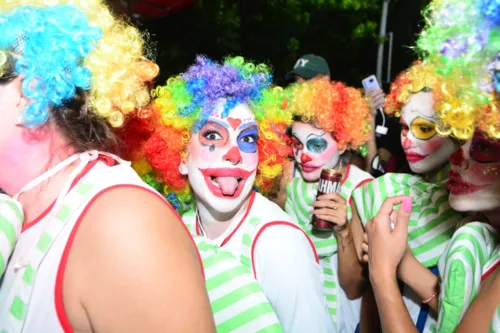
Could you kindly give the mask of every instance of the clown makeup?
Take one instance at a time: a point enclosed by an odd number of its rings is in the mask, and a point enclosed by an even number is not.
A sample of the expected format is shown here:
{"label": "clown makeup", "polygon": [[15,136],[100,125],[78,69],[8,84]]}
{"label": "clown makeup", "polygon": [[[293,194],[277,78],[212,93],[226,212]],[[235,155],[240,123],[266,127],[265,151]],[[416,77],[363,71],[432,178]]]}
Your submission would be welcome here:
{"label": "clown makeup", "polygon": [[336,167],[340,160],[340,156],[345,150],[339,150],[338,145],[330,133],[326,132],[310,123],[295,121],[292,126],[292,147],[296,163],[300,166],[302,176],[306,181],[313,182],[318,181],[320,177],[322,169],[328,168],[331,169]]}
{"label": "clown makeup", "polygon": [[500,208],[500,141],[495,141],[487,138],[480,132],[476,132],[473,138],[470,140],[455,153],[451,156],[452,168],[448,182],[448,187],[450,191],[450,203],[453,208],[458,211],[463,211],[486,212]]}
{"label": "clown makeup", "polygon": [[423,91],[412,95],[408,103],[402,109],[400,121],[402,126],[401,137],[401,143],[412,171],[418,174],[424,174],[438,169],[448,161],[450,156],[456,149],[455,143],[449,138],[445,138],[441,137],[437,134],[435,112],[433,108],[434,99],[432,92]]}
{"label": "clown makeup", "polygon": [[256,175],[258,162],[258,129],[255,117],[248,105],[241,104],[231,110],[227,119],[221,116],[223,103],[210,117],[197,133],[191,133],[186,169],[189,181],[197,200],[201,202],[211,210],[221,214],[233,212],[240,208],[251,192]]}

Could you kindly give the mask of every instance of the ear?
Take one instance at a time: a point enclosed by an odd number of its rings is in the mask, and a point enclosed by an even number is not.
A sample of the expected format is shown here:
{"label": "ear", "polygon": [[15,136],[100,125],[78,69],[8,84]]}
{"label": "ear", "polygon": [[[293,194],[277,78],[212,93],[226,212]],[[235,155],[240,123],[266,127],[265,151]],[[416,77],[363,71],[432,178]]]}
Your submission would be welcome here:
{"label": "ear", "polygon": [[346,149],[346,144],[341,142],[339,142],[338,144],[337,142],[339,155],[343,155],[345,153]]}
{"label": "ear", "polygon": [[22,119],[21,118],[22,111],[30,104],[30,99],[26,96],[24,94],[22,87],[22,82],[25,76],[19,76],[8,83],[8,93],[11,97],[14,102],[16,108],[14,118],[20,123]]}
{"label": "ear", "polygon": [[179,167],[178,169],[181,175],[186,176],[188,174],[188,170],[186,157],[182,157],[181,164],[180,162]]}

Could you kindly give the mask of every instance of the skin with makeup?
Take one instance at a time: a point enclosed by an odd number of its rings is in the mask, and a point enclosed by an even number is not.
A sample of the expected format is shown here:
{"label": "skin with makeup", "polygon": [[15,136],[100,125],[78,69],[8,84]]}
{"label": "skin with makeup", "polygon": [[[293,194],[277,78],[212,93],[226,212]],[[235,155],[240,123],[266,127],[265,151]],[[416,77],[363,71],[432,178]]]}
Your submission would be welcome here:
{"label": "skin with makeup", "polygon": [[[370,118],[369,110],[359,92],[340,83],[319,79],[290,87],[291,95],[288,106],[294,113],[295,119],[289,131],[291,138],[294,161],[287,166],[281,182],[281,205],[285,198],[284,209],[308,234],[314,243],[323,268],[325,279],[324,285],[329,308],[338,331],[354,331],[359,321],[360,300],[351,301],[340,286],[337,267],[339,261],[357,260],[349,225],[351,192],[361,184],[371,181],[371,175],[348,163],[342,161],[345,150],[354,142],[358,144],[368,138]],[[331,193],[317,197],[318,183],[323,169],[337,169],[343,174],[339,193]],[[343,131],[325,130],[321,123],[326,124],[324,115],[338,114],[336,126],[353,123],[360,124],[360,128],[351,129],[350,133],[357,133],[357,135],[348,135]],[[332,231],[319,233],[314,230],[311,221],[313,215],[332,224]],[[335,102],[337,94],[351,94],[345,105],[339,101]],[[357,112],[348,113],[349,104],[352,108],[355,102],[359,102]],[[320,102],[327,95],[334,101],[330,104]],[[309,90],[314,91],[311,95],[311,102],[304,98]],[[347,138],[342,142],[337,141],[337,137]],[[322,95],[318,99],[314,94]],[[319,113],[315,114],[311,110],[315,110]]]}
{"label": "skin with makeup", "polygon": [[[190,90],[202,77],[205,84],[196,93],[202,103],[197,106],[195,98],[186,110],[203,110],[188,116],[193,122],[184,122],[183,115],[177,113],[170,121],[179,123],[175,129],[166,117],[144,145],[145,157],[159,180],[162,166],[166,168],[163,176],[167,196],[173,192],[178,194],[183,221],[195,238],[204,240],[199,248],[203,258],[207,245],[220,255],[204,261],[207,285],[218,332],[239,330],[258,331],[264,329],[270,332],[332,332],[334,328],[322,290],[321,273],[315,250],[306,234],[275,204],[263,196],[273,185],[274,180],[281,172],[282,161],[287,158],[289,148],[284,140],[287,126],[291,121],[291,114],[282,109],[282,88],[268,88],[273,80],[265,65],[255,65],[253,73],[247,74],[249,62],[240,57],[228,58],[221,64],[201,56],[183,75],[158,88],[155,112],[170,112],[162,106],[185,102],[175,98],[183,94],[165,93],[171,89],[181,89],[184,94],[195,94]],[[176,152],[169,142],[183,142]],[[225,257],[233,259],[230,267],[224,266]],[[168,131],[179,137],[163,139]],[[181,188],[176,192],[173,173]],[[272,323],[273,316],[280,320]],[[242,283],[251,280],[252,285]],[[239,91],[234,94],[226,91]],[[169,153],[169,157],[160,154]]]}
{"label": "skin with makeup", "polygon": [[[402,174],[387,174],[364,186],[353,193],[356,205],[353,210],[353,219],[352,228],[360,265],[367,260],[368,243],[364,228],[371,221],[386,198],[394,196],[411,196],[413,200],[413,210],[410,217],[408,243],[403,260],[398,268],[398,278],[405,283],[403,295],[404,302],[411,314],[412,319],[416,324],[422,311],[420,302],[432,296],[438,288],[439,281],[432,271],[437,272],[438,261],[452,236],[456,225],[462,220],[462,216],[451,208],[447,200],[448,194],[446,186],[447,173],[449,169],[449,159],[458,147],[458,143],[450,138],[442,137],[437,133],[437,116],[433,107],[436,102],[432,88],[436,88],[436,76],[428,64],[416,64],[399,76],[393,84],[385,108],[389,113],[399,110],[401,127],[401,144],[405,152],[411,169],[416,175]],[[367,294],[363,301],[369,309],[374,303],[370,288],[365,290],[368,281],[363,278],[358,280],[358,284],[352,284],[355,288],[351,292],[355,295]],[[419,322],[421,331],[428,331],[438,318],[432,311],[429,316]],[[378,320],[377,316],[367,317],[362,315],[361,331],[369,331]],[[433,309],[437,308],[437,303],[434,298],[429,304]],[[376,314],[376,310],[372,309],[369,313]]]}
{"label": "skin with makeup", "polygon": [[[157,75],[159,68],[140,52],[144,43],[138,30],[112,15],[104,3],[98,0],[70,1],[72,5],[29,1],[0,3],[0,101],[0,187],[10,195],[16,205],[0,200],[0,229],[8,231],[9,241],[16,246],[10,258],[1,256],[0,261],[6,264],[6,271],[0,282],[0,331],[5,332],[216,332],[202,275],[202,269],[194,243],[177,213],[159,193],[143,183],[129,164],[111,153],[117,148],[117,140],[111,130],[112,126],[119,126],[128,87],[137,97],[141,92],[148,96],[147,83]],[[97,114],[96,100],[108,102],[116,118],[106,119]],[[22,227],[16,243],[14,228],[8,227],[8,221],[14,216],[21,219]],[[99,88],[91,78],[103,73],[114,81],[99,81]],[[107,99],[102,87],[108,92],[120,91],[112,101]],[[134,98],[130,105],[133,109],[142,105]],[[19,212],[8,214],[7,208],[19,208]],[[127,59],[116,66],[117,57]],[[105,29],[99,24],[104,24],[114,29]]]}

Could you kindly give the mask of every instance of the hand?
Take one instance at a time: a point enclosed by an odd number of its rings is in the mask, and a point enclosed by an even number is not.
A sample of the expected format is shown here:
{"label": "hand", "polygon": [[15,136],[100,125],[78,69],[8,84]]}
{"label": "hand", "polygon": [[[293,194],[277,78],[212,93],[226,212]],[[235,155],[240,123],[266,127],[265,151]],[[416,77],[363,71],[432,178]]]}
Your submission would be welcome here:
{"label": "hand", "polygon": [[383,107],[383,106],[385,102],[385,95],[383,91],[372,88],[370,88],[365,92],[367,99],[368,105],[370,109],[372,116],[375,117],[377,112],[378,108]]}
{"label": "hand", "polygon": [[361,248],[363,252],[362,259],[363,262],[368,264],[369,262],[369,247],[368,242],[369,242],[368,238],[368,234],[365,232],[364,231],[362,241]]}
{"label": "hand", "polygon": [[339,233],[345,230],[348,226],[347,221],[347,208],[346,201],[340,194],[336,193],[330,193],[319,196],[313,204],[315,208],[312,212],[314,215],[323,220],[330,222],[334,224],[334,231]]}
{"label": "hand", "polygon": [[[396,270],[402,259],[407,247],[408,225],[412,207],[412,197],[399,196],[397,197],[390,197],[385,200],[376,216],[368,223],[366,227],[368,243],[368,261],[370,269],[370,279],[381,281],[388,278],[392,279],[396,279]],[[401,210],[395,211],[394,206],[401,203]],[[394,229],[391,224],[395,224]]]}

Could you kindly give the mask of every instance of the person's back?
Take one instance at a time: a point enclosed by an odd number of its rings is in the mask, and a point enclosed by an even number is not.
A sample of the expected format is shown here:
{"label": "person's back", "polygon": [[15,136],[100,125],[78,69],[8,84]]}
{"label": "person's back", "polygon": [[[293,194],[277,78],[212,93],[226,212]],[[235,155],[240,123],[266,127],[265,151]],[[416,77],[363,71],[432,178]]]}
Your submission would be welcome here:
{"label": "person's back", "polygon": [[[142,37],[136,29],[114,18],[99,0],[40,7],[16,7],[15,3],[0,4],[0,27],[4,33],[0,37],[0,101],[2,105],[0,139],[0,159],[5,162],[0,167],[0,187],[13,196],[12,203],[22,205],[22,214],[16,214],[24,223],[0,286],[0,332],[117,332],[214,331],[197,253],[189,236],[176,213],[160,195],[142,183],[128,164],[110,153],[120,147],[110,128],[122,126],[124,114],[148,103],[148,89],[146,83],[157,75],[159,69],[139,52],[143,45]],[[2,220],[12,218],[5,209],[0,209]],[[9,232],[9,240],[15,244],[17,235]],[[118,54],[123,57],[119,67],[114,63]],[[112,76],[114,81],[104,81]]]}

